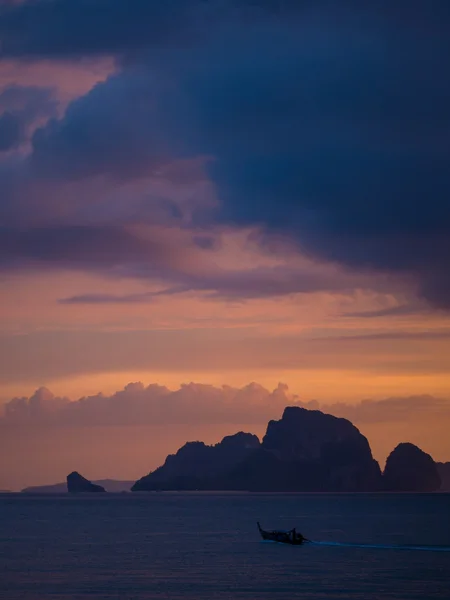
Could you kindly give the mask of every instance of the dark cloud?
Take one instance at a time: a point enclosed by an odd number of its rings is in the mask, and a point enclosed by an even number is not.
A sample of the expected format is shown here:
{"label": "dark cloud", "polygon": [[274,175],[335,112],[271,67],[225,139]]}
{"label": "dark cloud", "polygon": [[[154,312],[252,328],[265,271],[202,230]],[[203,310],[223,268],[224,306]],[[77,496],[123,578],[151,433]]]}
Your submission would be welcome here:
{"label": "dark cloud", "polygon": [[450,330],[446,329],[440,330],[422,331],[390,331],[378,333],[374,333],[351,335],[341,336],[337,337],[321,338],[315,341],[321,341],[332,340],[341,342],[364,341],[389,340],[395,341],[408,340],[414,341],[421,340],[446,340],[450,339]]}
{"label": "dark cloud", "polygon": [[9,86],[0,93],[0,152],[12,150],[28,139],[33,126],[41,119],[45,120],[56,114],[57,103],[54,98],[52,90],[46,88],[17,86]]}
{"label": "dark cloud", "polygon": [[324,259],[343,263],[355,268],[410,273],[417,279],[420,293],[436,306],[448,307],[450,303],[448,272],[450,252],[450,172],[448,158],[450,151],[450,78],[446,65],[450,50],[450,37],[436,36],[431,32],[406,28],[394,32],[393,23],[387,18],[380,22],[362,22],[358,30],[342,24],[322,23],[322,29],[296,28],[292,31],[274,32],[234,43],[232,51],[213,54],[210,65],[204,63],[185,85],[196,100],[198,126],[216,159],[209,171],[218,188],[223,218],[240,225],[257,224],[295,236],[302,248]]}
{"label": "dark cloud", "polygon": [[219,245],[218,238],[210,235],[198,235],[193,238],[193,242],[199,247],[206,250],[210,250],[217,249]]}
{"label": "dark cloud", "polygon": [[37,175],[63,179],[85,178],[105,173],[114,177],[130,179],[153,171],[158,167],[171,162],[176,154],[175,144],[167,129],[168,121],[162,119],[163,109],[159,82],[148,69],[131,68],[124,73],[110,77],[107,82],[98,84],[86,95],[72,102],[69,106],[63,119],[51,121],[47,126],[36,131],[32,141],[33,149],[30,162]]}
{"label": "dark cloud", "polygon": [[4,112],[0,117],[0,151],[7,151],[15,147],[19,143],[21,136],[21,130],[19,118],[15,115],[9,112]]}
{"label": "dark cloud", "polygon": [[251,27],[244,27],[241,8],[249,3],[222,3],[155,2],[53,1],[27,3],[0,13],[0,27],[5,55],[27,56],[122,52],[122,71],[70,106],[65,117],[35,132],[30,163],[47,177],[77,178],[106,173],[120,177],[132,177],[157,168],[172,158],[211,156],[208,172],[215,185],[222,209],[213,217],[240,226],[255,225],[295,238],[303,250],[321,259],[362,270],[404,274],[415,280],[418,294],[436,307],[450,308],[449,258],[450,254],[450,77],[447,63],[450,52],[450,8],[447,1],[413,2],[407,4],[345,2],[283,3],[287,12],[274,12],[278,2],[253,2]]}
{"label": "dark cloud", "polygon": [[8,57],[43,57],[62,58],[101,54],[127,54],[140,51],[144,48],[185,46],[214,36],[214,29],[232,20],[238,19],[245,25],[268,16],[276,16],[285,13],[308,11],[314,3],[310,0],[168,0],[162,2],[157,0],[27,0],[16,6],[10,4],[0,9],[0,38],[2,42],[2,55]]}
{"label": "dark cloud", "polygon": [[216,29],[231,21],[247,27],[260,21],[298,18],[305,19],[318,15],[332,22],[336,20],[349,21],[356,27],[365,19],[377,20],[386,17],[391,19],[393,30],[402,27],[418,28],[432,33],[445,34],[445,23],[450,17],[450,10],[446,0],[431,0],[425,4],[420,0],[411,0],[407,6],[387,0],[382,0],[370,6],[355,0],[342,0],[338,5],[331,0],[166,0],[162,2],[155,0],[27,0],[17,2],[4,0],[0,12],[0,38],[2,42],[2,55],[8,57],[50,57],[55,58],[105,54],[123,54],[140,51],[145,48],[185,46],[214,37]]}
{"label": "dark cloud", "polygon": [[372,310],[343,313],[343,317],[358,318],[369,318],[392,317],[400,317],[416,315],[423,313],[424,314],[429,314],[431,309],[427,306],[423,306],[416,304],[401,304],[399,305]]}
{"label": "dark cloud", "polygon": [[193,289],[185,286],[175,286],[175,287],[164,289],[159,291],[124,295],[102,294],[95,294],[95,293],[79,295],[61,299],[59,302],[62,304],[123,304],[146,303],[151,302],[156,298],[163,296],[167,296],[184,293],[190,291]]}
{"label": "dark cloud", "polygon": [[149,239],[126,227],[90,226],[61,226],[24,229],[0,229],[0,269],[45,267],[91,269],[110,269],[141,260],[146,255],[149,265],[164,263],[170,254],[169,248],[160,242]]}
{"label": "dark cloud", "polygon": [[40,0],[36,2],[32,0],[16,6],[2,8],[0,14],[0,32],[3,56],[43,56],[47,57],[76,56],[87,54],[110,53],[138,48],[156,38],[160,43],[174,28],[174,20],[182,23],[189,13],[189,0],[168,0],[163,3],[152,0]]}

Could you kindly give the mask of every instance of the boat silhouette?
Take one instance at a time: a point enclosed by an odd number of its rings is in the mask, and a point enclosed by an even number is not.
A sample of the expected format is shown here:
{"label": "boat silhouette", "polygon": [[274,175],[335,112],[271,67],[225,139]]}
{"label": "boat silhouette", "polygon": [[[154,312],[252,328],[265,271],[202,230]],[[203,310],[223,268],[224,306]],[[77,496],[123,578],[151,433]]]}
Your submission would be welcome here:
{"label": "boat silhouette", "polygon": [[311,541],[306,538],[294,528],[290,530],[269,530],[269,531],[262,529],[259,522],[257,522],[258,529],[260,533],[263,540],[272,541],[276,542],[289,544],[294,545],[300,545],[306,542]]}

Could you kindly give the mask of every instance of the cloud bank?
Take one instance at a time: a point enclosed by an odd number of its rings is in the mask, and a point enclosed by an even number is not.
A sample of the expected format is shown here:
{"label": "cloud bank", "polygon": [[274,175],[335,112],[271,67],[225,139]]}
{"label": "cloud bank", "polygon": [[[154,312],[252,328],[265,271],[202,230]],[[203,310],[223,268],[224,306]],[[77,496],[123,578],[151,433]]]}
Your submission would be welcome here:
{"label": "cloud bank", "polygon": [[290,393],[286,385],[280,383],[272,392],[254,382],[240,389],[225,385],[221,387],[194,383],[182,385],[178,390],[171,390],[164,386],[153,384],[146,386],[139,381],[128,385],[110,396],[99,394],[71,401],[66,397],[57,397],[45,388],[39,388],[32,396],[14,398],[5,404],[3,416],[0,422],[3,426],[27,425],[36,426],[51,425],[83,427],[90,426],[118,426],[122,427],[149,425],[168,426],[172,425],[255,424],[265,424],[268,420],[278,417],[286,406],[293,404],[312,410],[318,410],[348,419],[357,424],[404,422],[410,420],[450,419],[450,400],[425,395],[381,400],[365,400],[357,404],[336,403],[328,404],[315,401],[303,401],[296,395]]}
{"label": "cloud bank", "polygon": [[154,384],[146,386],[139,382],[129,384],[122,390],[110,396],[98,395],[81,398],[71,403],[67,398],[55,397],[47,388],[40,388],[29,398],[14,398],[4,406],[3,425],[26,424],[46,424],[50,423],[71,426],[96,426],[113,425],[117,426],[140,425],[218,424],[231,423],[255,423],[265,422],[274,415],[278,414],[289,401],[287,386],[280,384],[277,389],[271,392],[254,383],[241,389],[225,386],[218,388],[208,385],[191,383],[181,386],[177,391],[171,391],[167,387]]}

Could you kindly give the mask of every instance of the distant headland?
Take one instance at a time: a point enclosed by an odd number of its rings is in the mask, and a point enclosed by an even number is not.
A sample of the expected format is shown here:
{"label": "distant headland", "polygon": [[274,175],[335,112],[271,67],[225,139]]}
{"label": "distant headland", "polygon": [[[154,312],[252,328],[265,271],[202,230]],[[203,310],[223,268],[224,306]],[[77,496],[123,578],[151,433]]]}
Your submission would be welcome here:
{"label": "distant headland", "polygon": [[450,463],[435,463],[431,456],[411,443],[401,443],[389,455],[383,472],[374,458],[368,441],[349,420],[324,413],[295,406],[285,407],[281,420],[271,420],[262,441],[250,433],[240,432],[224,438],[220,443],[210,446],[198,441],[188,442],[173,455],[169,455],[162,466],[135,482],[108,480],[91,482],[75,472],[68,475],[66,483],[25,488],[23,493],[75,493],[169,491],[242,491],[265,492],[421,492],[450,491]]}

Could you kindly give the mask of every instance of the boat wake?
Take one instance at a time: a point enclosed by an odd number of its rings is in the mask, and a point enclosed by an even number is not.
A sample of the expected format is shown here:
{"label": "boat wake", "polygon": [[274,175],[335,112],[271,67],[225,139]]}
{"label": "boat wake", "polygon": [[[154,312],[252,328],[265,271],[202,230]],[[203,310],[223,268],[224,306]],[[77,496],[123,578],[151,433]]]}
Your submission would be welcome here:
{"label": "boat wake", "polygon": [[402,550],[426,551],[439,552],[450,552],[450,546],[446,545],[440,545],[436,546],[428,545],[400,545],[378,544],[369,544],[347,543],[337,542],[315,541],[310,541],[307,545],[313,545],[333,547],[363,548],[372,549]]}

